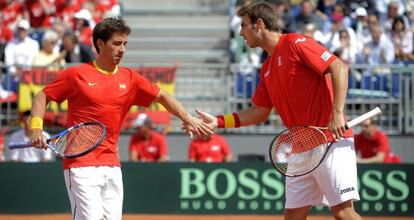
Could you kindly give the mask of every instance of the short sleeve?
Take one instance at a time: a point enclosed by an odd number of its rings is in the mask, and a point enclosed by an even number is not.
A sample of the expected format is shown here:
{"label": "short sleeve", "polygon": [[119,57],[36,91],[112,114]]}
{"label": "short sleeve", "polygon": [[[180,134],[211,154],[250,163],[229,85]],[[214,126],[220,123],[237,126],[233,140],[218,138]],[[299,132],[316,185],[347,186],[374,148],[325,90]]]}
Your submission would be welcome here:
{"label": "short sleeve", "polygon": [[43,90],[43,91],[46,95],[47,99],[50,101],[54,101],[58,103],[60,103],[68,99],[76,93],[76,88],[74,76],[77,74],[73,71],[71,67],[59,73],[56,79],[47,85],[46,86]]}
{"label": "short sleeve", "polygon": [[222,154],[226,156],[229,155],[231,151],[227,142],[224,137],[220,137],[221,141],[220,139],[221,145],[222,147],[221,148]]}
{"label": "short sleeve", "polygon": [[328,49],[322,46],[312,38],[303,36],[299,34],[297,38],[291,39],[291,43],[294,48],[297,56],[300,61],[304,63],[313,70],[318,73],[322,75],[325,71],[329,65],[329,64],[333,62],[336,58]]}
{"label": "short sleeve", "polygon": [[167,156],[168,154],[168,150],[165,136],[161,135],[160,134],[159,147],[160,156]]}
{"label": "short sleeve", "polygon": [[379,133],[378,138],[378,152],[381,152],[388,153],[390,150],[387,136],[383,133],[381,133],[383,132]]}
{"label": "short sleeve", "polygon": [[189,160],[196,160],[196,149],[195,151],[196,146],[194,141],[193,140],[190,144],[189,148],[189,152],[188,154]]}
{"label": "short sleeve", "polygon": [[153,84],[143,77],[137,73],[133,71],[133,77],[134,85],[136,89],[136,91],[134,99],[134,105],[142,106],[147,107],[156,99],[158,95],[160,90],[159,87],[154,84]]}
{"label": "short sleeve", "polygon": [[270,59],[267,59],[265,63],[263,65],[260,71],[260,77],[258,85],[256,89],[253,98],[252,96],[252,101],[255,105],[268,108],[272,108],[274,106],[273,105],[269,96],[267,89],[266,90],[266,85],[264,81],[264,75],[269,73],[267,72],[271,70],[268,69],[269,62],[270,64]]}
{"label": "short sleeve", "polygon": [[130,152],[134,151],[138,151],[138,147],[136,143],[137,141],[137,139],[135,135],[134,134],[130,140],[129,146],[129,150]]}

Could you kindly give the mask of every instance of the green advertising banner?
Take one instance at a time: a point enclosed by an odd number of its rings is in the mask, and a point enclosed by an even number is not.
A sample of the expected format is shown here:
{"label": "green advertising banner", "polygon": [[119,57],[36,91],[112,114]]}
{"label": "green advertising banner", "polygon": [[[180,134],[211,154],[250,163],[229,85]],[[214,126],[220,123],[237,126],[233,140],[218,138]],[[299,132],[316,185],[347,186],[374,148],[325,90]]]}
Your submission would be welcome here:
{"label": "green advertising banner", "polygon": [[[284,206],[284,178],[267,163],[232,163],[220,164],[174,163],[153,164],[145,163],[123,163],[122,167],[124,186],[124,213],[189,214],[282,214]],[[69,212],[69,205],[60,164],[54,163],[22,164],[2,163],[0,167],[0,213],[56,213]],[[355,203],[355,207],[361,215],[384,216],[414,216],[414,164],[398,165],[358,165],[360,201]],[[316,207],[312,212],[317,213],[330,213],[327,208]]]}

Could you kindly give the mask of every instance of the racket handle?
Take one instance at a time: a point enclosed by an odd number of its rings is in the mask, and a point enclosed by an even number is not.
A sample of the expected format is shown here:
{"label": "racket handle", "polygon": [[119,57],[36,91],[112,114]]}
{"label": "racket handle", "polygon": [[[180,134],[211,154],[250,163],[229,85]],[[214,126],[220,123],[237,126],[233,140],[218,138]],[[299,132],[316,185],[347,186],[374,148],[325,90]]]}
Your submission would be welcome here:
{"label": "racket handle", "polygon": [[376,108],[354,119],[350,121],[346,124],[345,128],[348,129],[354,126],[359,124],[368,119],[378,115],[382,113],[379,107],[376,107]]}
{"label": "racket handle", "polygon": [[8,146],[8,147],[10,150],[17,149],[26,148],[33,147],[32,143],[30,142],[16,142],[14,143],[10,143]]}

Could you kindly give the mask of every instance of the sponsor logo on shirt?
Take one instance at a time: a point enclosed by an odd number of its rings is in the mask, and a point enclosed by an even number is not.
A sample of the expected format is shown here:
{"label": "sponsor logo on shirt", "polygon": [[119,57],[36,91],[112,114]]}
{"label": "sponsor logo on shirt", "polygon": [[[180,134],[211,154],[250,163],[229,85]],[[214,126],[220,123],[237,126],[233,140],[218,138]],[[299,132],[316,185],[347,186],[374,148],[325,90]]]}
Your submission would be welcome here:
{"label": "sponsor logo on shirt", "polygon": [[306,40],[306,38],[304,37],[302,38],[300,38],[296,39],[295,44],[299,43],[300,42],[305,42]]}
{"label": "sponsor logo on shirt", "polygon": [[265,78],[268,77],[268,76],[270,73],[269,69],[267,72],[265,72],[264,76]]}
{"label": "sponsor logo on shirt", "polygon": [[325,62],[330,59],[328,58],[331,58],[332,54],[330,52],[326,51],[321,55],[321,59],[325,61]]}
{"label": "sponsor logo on shirt", "polygon": [[278,62],[278,66],[281,66],[282,64],[282,60],[281,56],[278,56],[277,58]]}
{"label": "sponsor logo on shirt", "polygon": [[220,150],[220,146],[216,145],[213,145],[211,149],[213,150],[211,151],[219,151]]}
{"label": "sponsor logo on shirt", "polygon": [[96,86],[98,84],[96,83],[88,82],[88,86],[93,87],[91,86]]}
{"label": "sponsor logo on shirt", "polygon": [[147,149],[148,152],[153,153],[154,153],[158,151],[157,147],[153,146],[148,146]]}
{"label": "sponsor logo on shirt", "polygon": [[119,88],[124,89],[126,89],[126,84],[121,83],[120,85],[119,83]]}
{"label": "sponsor logo on shirt", "polygon": [[340,194],[349,193],[347,192],[355,191],[355,188],[354,187],[350,187],[345,189],[340,190]]}

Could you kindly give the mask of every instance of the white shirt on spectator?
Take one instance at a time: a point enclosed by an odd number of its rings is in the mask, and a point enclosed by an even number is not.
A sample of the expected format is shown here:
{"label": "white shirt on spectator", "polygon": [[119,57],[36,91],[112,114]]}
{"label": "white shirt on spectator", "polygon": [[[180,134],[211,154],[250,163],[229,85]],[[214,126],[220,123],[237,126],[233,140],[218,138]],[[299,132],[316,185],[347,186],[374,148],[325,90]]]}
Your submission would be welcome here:
{"label": "white shirt on spectator", "polygon": [[[395,58],[395,52],[393,44],[385,34],[382,34],[381,36],[378,44],[375,44],[372,40],[364,46],[364,49],[369,49],[370,53],[367,57],[362,51],[358,60],[359,63],[378,64],[392,64]],[[381,54],[383,54],[385,60],[381,59]]]}
{"label": "white shirt on spectator", "polygon": [[[30,148],[26,148],[10,150],[10,156],[12,161],[19,162],[37,162],[48,161],[52,160],[53,156],[53,153],[49,148],[45,150],[32,147],[28,147]],[[25,142],[30,141],[29,137],[26,136],[25,129],[19,129],[19,130],[13,133],[12,134],[9,140],[9,143],[20,142]],[[47,138],[51,137],[48,133],[44,132],[43,131],[43,135]]]}
{"label": "white shirt on spectator", "polygon": [[9,72],[11,73],[15,73],[16,69],[14,65],[18,65],[25,66],[27,67],[32,65],[34,56],[38,53],[39,49],[39,43],[28,36],[23,40],[22,41],[17,38],[15,38],[5,46],[5,64],[10,67],[9,68]]}
{"label": "white shirt on spectator", "polygon": [[410,54],[414,52],[413,49],[413,33],[410,31],[405,31],[399,36],[390,32],[388,34],[389,39],[391,39],[394,44],[395,49],[397,49],[396,47],[398,46],[401,51],[406,54]]}

